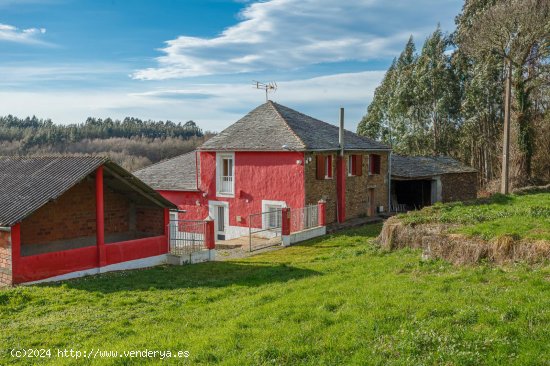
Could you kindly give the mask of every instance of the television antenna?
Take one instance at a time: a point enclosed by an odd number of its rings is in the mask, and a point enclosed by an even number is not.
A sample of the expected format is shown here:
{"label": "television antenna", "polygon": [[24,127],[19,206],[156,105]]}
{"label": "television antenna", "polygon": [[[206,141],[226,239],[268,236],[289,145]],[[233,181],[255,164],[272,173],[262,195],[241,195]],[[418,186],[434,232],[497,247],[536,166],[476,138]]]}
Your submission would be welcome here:
{"label": "television antenna", "polygon": [[267,103],[268,99],[268,94],[271,90],[271,92],[275,92],[277,89],[277,84],[278,83],[274,82],[265,83],[257,81],[253,81],[254,84],[253,84],[256,88],[257,89],[265,90],[266,100]]}

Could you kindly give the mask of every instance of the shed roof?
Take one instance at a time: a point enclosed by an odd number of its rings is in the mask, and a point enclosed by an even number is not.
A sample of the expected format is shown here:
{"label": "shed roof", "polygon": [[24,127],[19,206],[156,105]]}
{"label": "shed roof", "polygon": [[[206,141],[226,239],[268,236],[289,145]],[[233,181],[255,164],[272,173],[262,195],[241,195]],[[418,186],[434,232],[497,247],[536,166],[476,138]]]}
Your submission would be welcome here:
{"label": "shed roof", "polygon": [[391,175],[395,178],[418,178],[435,176],[444,174],[459,173],[469,173],[476,172],[476,170],[463,164],[460,162],[450,157],[444,156],[429,157],[427,156],[405,156],[394,154],[392,154]]}
{"label": "shed roof", "polygon": [[176,208],[173,204],[130,173],[105,157],[93,156],[50,156],[48,157],[0,157],[0,226],[11,226],[22,220],[47,203],[56,199],[68,190],[84,179],[102,165],[108,168],[112,175],[115,175],[117,180],[124,180],[126,184],[163,207]]}
{"label": "shed roof", "polygon": [[182,190],[186,191],[193,190],[197,190],[196,181],[196,150],[167,160],[165,160],[134,172],[133,174],[156,190]]}
{"label": "shed roof", "polygon": [[[245,116],[203,144],[199,150],[225,150],[244,151],[248,150],[267,151],[280,151],[291,150],[306,151],[337,150],[339,146],[339,127],[332,125],[271,101],[269,101],[254,109]],[[344,135],[345,149],[350,150],[390,150],[389,146],[346,130]]]}

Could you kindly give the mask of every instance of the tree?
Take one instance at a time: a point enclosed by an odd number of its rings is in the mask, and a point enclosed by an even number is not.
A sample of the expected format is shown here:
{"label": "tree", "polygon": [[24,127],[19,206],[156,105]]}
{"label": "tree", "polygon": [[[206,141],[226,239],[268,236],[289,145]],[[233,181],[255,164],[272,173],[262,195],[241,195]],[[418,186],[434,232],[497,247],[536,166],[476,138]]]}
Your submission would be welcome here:
{"label": "tree", "polygon": [[459,35],[459,41],[463,48],[471,57],[482,61],[493,54],[502,58],[506,64],[506,74],[505,119],[503,137],[503,160],[501,190],[504,194],[508,192],[508,177],[509,145],[512,93],[514,94],[515,113],[515,142],[518,152],[513,162],[516,168],[515,177],[519,184],[531,178],[531,162],[534,150],[531,108],[531,94],[541,80],[540,75],[547,72],[547,62],[550,55],[550,3],[546,0],[500,0],[496,2],[488,2],[472,18],[470,27],[465,27]]}

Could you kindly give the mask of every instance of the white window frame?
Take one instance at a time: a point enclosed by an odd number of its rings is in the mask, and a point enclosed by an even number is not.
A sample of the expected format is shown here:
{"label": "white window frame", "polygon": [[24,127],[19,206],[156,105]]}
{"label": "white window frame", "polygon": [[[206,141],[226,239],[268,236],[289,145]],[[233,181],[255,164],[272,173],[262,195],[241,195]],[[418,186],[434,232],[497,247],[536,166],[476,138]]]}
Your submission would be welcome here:
{"label": "white window frame", "polygon": [[[262,212],[264,213],[269,212],[269,208],[271,208],[276,207],[281,209],[287,207],[287,205],[285,201],[284,201],[262,200]],[[268,215],[264,215],[264,219],[262,224],[262,228],[264,229],[268,229],[270,228],[269,217]]]}
{"label": "white window frame", "polygon": [[[234,197],[235,193],[235,153],[216,153],[216,195],[223,197]],[[223,171],[223,159],[232,159],[231,175],[232,173],[232,192],[222,192],[222,182],[221,182]]]}

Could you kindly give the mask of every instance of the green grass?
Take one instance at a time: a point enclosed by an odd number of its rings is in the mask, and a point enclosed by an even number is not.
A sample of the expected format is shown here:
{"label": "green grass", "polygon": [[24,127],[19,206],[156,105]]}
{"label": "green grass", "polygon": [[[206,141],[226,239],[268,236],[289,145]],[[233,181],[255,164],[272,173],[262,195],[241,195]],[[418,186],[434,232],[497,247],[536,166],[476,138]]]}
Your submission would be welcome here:
{"label": "green grass", "polygon": [[453,231],[472,236],[479,236],[486,240],[503,235],[510,235],[518,239],[533,239],[550,240],[550,192],[524,195],[506,195],[497,194],[485,199],[479,199],[474,202],[439,204],[406,214],[398,215],[407,224],[440,223],[461,224],[460,228]]}
{"label": "green grass", "polygon": [[67,348],[78,350],[101,349],[121,351],[137,349],[164,350],[190,350],[190,358],[185,361],[172,359],[164,362],[170,364],[277,365],[549,365],[550,360],[550,266],[529,267],[520,265],[508,267],[455,267],[440,261],[421,262],[419,252],[407,250],[383,253],[372,243],[381,228],[377,225],[348,231],[289,248],[260,255],[244,260],[114,273],[56,284],[22,287],[0,291],[0,365],[46,363],[54,365],[85,364],[139,365],[148,362],[137,358],[103,359],[96,361],[53,358],[44,360],[11,358],[8,353],[14,348]]}

